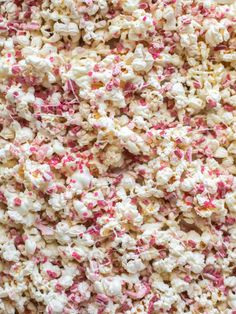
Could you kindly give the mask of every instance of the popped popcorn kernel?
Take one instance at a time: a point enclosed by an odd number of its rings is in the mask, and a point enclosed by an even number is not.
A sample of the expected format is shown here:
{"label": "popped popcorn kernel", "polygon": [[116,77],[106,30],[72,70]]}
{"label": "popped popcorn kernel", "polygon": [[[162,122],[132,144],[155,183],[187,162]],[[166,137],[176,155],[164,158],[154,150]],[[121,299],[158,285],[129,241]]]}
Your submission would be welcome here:
{"label": "popped popcorn kernel", "polygon": [[236,122],[236,51],[236,4],[234,0],[80,0],[8,0],[1,1],[0,12],[0,221],[0,313],[93,314],[131,314],[174,313],[235,314],[236,308],[235,286],[236,208],[236,165]]}

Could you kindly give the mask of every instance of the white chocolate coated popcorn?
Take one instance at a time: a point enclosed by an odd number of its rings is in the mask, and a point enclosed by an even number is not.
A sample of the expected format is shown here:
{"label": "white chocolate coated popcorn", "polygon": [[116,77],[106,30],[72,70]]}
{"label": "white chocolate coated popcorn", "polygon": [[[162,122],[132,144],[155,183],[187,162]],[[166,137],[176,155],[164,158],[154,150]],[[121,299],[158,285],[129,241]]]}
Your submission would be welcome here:
{"label": "white chocolate coated popcorn", "polygon": [[236,167],[234,163],[236,154],[236,52],[236,2],[232,0],[155,0],[39,0],[27,1],[10,0],[1,2],[0,11],[0,265],[0,313],[93,314],[136,314],[173,313],[236,314],[235,288],[236,230]]}

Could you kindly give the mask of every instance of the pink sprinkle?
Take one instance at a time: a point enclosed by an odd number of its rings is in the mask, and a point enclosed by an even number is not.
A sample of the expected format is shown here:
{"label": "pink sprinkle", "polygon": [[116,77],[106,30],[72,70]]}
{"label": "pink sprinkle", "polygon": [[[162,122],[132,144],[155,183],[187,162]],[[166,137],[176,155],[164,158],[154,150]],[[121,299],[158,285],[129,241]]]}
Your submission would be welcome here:
{"label": "pink sprinkle", "polygon": [[116,62],[119,62],[120,60],[120,58],[117,54],[114,59],[115,59]]}
{"label": "pink sprinkle", "polygon": [[144,199],[143,202],[145,205],[149,205],[150,203],[150,201],[148,199]]}
{"label": "pink sprinkle", "polygon": [[90,19],[89,15],[86,13],[83,15],[83,17],[85,21],[89,21]]}
{"label": "pink sprinkle", "polygon": [[148,310],[147,314],[152,314],[154,310],[154,304],[157,300],[158,301],[159,298],[155,295],[151,298],[151,299],[148,306]]}
{"label": "pink sprinkle", "polygon": [[17,74],[21,72],[21,70],[19,66],[17,65],[13,65],[12,68],[12,72],[13,74]]}
{"label": "pink sprinkle", "polygon": [[0,191],[0,200],[1,202],[5,202],[6,200],[6,199],[3,193]]}
{"label": "pink sprinkle", "polygon": [[141,169],[138,171],[139,175],[144,176],[146,174],[146,170],[145,169]]}
{"label": "pink sprinkle", "polygon": [[222,85],[225,87],[229,87],[231,82],[231,75],[228,73],[222,81]]}
{"label": "pink sprinkle", "polygon": [[196,89],[200,89],[201,87],[201,83],[199,81],[195,81],[194,80],[193,85]]}
{"label": "pink sprinkle", "polygon": [[72,254],[72,258],[73,256],[76,260],[80,261],[81,260],[81,256],[76,252],[73,252]]}
{"label": "pink sprinkle", "polygon": [[130,82],[127,82],[124,87],[124,91],[127,92],[131,92],[135,90],[136,88],[134,84]]}
{"label": "pink sprinkle", "polygon": [[165,70],[164,69],[164,74],[165,76],[169,76],[174,73],[175,73],[175,68],[172,66],[167,66]]}
{"label": "pink sprinkle", "polygon": [[115,76],[119,75],[121,71],[119,67],[117,66],[115,66],[112,71],[112,75]]}
{"label": "pink sprinkle", "polygon": [[152,245],[156,244],[156,240],[154,236],[152,236],[149,242],[150,246],[154,246]]}
{"label": "pink sprinkle", "polygon": [[191,24],[191,19],[188,17],[183,17],[182,19],[182,23],[185,25],[187,25]]}
{"label": "pink sprinkle", "polygon": [[75,94],[77,92],[78,94],[78,87],[75,82],[76,81],[74,81],[70,79],[69,80],[68,79],[66,83],[67,89],[67,90]]}
{"label": "pink sprinkle", "polygon": [[218,248],[216,255],[216,257],[221,258],[225,258],[227,256],[227,252],[225,246],[222,245],[220,248]]}
{"label": "pink sprinkle", "polygon": [[81,127],[79,126],[74,126],[71,130],[72,133],[75,134],[76,134],[80,131]]}
{"label": "pink sprinkle", "polygon": [[196,246],[196,242],[192,240],[188,240],[187,243],[191,248],[195,248]]}
{"label": "pink sprinkle", "polygon": [[57,276],[56,272],[49,270],[45,271],[47,272],[48,276],[54,279],[58,277],[58,274]]}
{"label": "pink sprinkle", "polygon": [[103,207],[107,205],[107,202],[104,200],[98,200],[97,203],[98,206]]}
{"label": "pink sprinkle", "polygon": [[109,300],[109,299],[106,295],[102,294],[98,294],[96,297],[96,301],[99,303],[106,304],[108,304]]}
{"label": "pink sprinkle", "polygon": [[[164,47],[159,47],[158,45],[158,47],[154,45],[152,45],[148,50],[150,54],[151,54],[154,59],[158,58],[160,55],[160,54],[164,49]],[[162,78],[157,78],[160,79]]]}
{"label": "pink sprinkle", "polygon": [[224,109],[229,112],[231,112],[235,110],[234,106],[230,105],[231,104],[226,104],[225,106],[224,104]]}
{"label": "pink sprinkle", "polygon": [[146,106],[147,104],[145,100],[144,99],[140,99],[139,102],[141,106]]}
{"label": "pink sprinkle", "polygon": [[215,206],[210,199],[209,201],[205,201],[203,205],[205,206],[203,207],[210,208],[215,208]]}
{"label": "pink sprinkle", "polygon": [[24,241],[22,237],[23,236],[17,235],[14,240],[14,244],[17,246],[25,243],[24,242]]}
{"label": "pink sprinkle", "polygon": [[204,192],[205,188],[204,184],[202,183],[201,183],[197,186],[196,193],[200,194]]}
{"label": "pink sprinkle", "polygon": [[88,203],[87,207],[89,208],[87,209],[91,209],[90,210],[94,208],[94,205],[91,201],[90,203]]}
{"label": "pink sprinkle", "polygon": [[192,148],[188,148],[186,152],[186,157],[187,161],[192,162]]}
{"label": "pink sprinkle", "polygon": [[183,153],[178,147],[174,152],[174,153],[180,160],[183,156]]}
{"label": "pink sprinkle", "polygon": [[73,66],[71,64],[67,64],[65,67],[68,72],[71,68]]}
{"label": "pink sprinkle", "polygon": [[147,7],[149,7],[147,3],[140,3],[139,6],[139,8],[145,10],[149,8]]}
{"label": "pink sprinkle", "polygon": [[111,91],[113,87],[113,83],[111,82],[109,82],[106,86],[106,90],[109,91]]}
{"label": "pink sprinkle", "polygon": [[14,205],[16,206],[20,206],[22,202],[20,198],[15,198],[14,201]]}
{"label": "pink sprinkle", "polygon": [[191,277],[188,275],[187,274],[184,278],[184,282],[185,281],[189,283],[191,282]]}
{"label": "pink sprinkle", "polygon": [[60,157],[58,156],[53,156],[51,160],[49,160],[49,164],[52,166],[56,166],[60,161]]}
{"label": "pink sprinkle", "polygon": [[100,235],[100,228],[99,227],[95,225],[96,226],[91,227],[88,229],[88,233],[91,235],[98,236],[96,235]]}
{"label": "pink sprinkle", "polygon": [[113,84],[115,87],[119,87],[120,85],[120,80],[119,80],[115,78],[113,80]]}
{"label": "pink sprinkle", "polygon": [[94,72],[99,72],[99,65],[97,64],[96,63],[93,69],[94,69]]}
{"label": "pink sprinkle", "polygon": [[113,183],[115,186],[119,184],[123,178],[123,175],[121,174],[117,176],[113,182]]}
{"label": "pink sprinkle", "polygon": [[209,99],[207,102],[209,109],[215,108],[217,106],[217,102],[212,99]]}
{"label": "pink sprinkle", "polygon": [[57,291],[61,291],[60,292],[64,290],[64,289],[58,282],[55,287]]}
{"label": "pink sprinkle", "polygon": [[234,225],[236,221],[236,218],[232,217],[226,217],[225,222],[230,225]]}
{"label": "pink sprinkle", "polygon": [[227,192],[227,188],[224,182],[221,181],[217,183],[217,191],[219,198],[224,198]]}

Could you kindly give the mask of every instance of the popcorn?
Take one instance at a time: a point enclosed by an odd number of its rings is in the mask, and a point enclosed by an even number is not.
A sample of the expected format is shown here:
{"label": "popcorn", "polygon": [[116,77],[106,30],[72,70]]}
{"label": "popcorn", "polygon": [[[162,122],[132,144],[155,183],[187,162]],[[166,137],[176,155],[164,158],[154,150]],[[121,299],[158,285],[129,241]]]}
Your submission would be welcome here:
{"label": "popcorn", "polygon": [[170,168],[167,167],[159,171],[157,171],[156,178],[157,185],[161,185],[162,186],[166,184],[170,180],[173,175],[173,170]]}
{"label": "popcorn", "polygon": [[228,152],[231,154],[235,155],[236,153],[236,142],[234,141],[229,145],[228,150]]}
{"label": "popcorn", "polygon": [[235,173],[234,158],[236,154],[235,100],[235,2],[230,0],[208,1],[149,1],[85,0],[80,3],[74,0],[44,0],[33,6],[7,2],[1,6],[0,35],[1,54],[0,79],[1,104],[0,157],[0,224],[0,247],[2,279],[0,312],[5,313],[91,313],[145,313],[160,312],[232,314],[236,306],[234,295],[235,279],[233,265],[235,258],[236,233],[235,228]]}
{"label": "popcorn", "polygon": [[39,164],[38,163],[27,160],[25,163],[25,170],[24,172],[26,180],[28,180],[31,185],[32,183],[32,185],[42,189],[45,188],[48,184],[48,183],[52,178],[51,170],[49,165],[45,164],[39,166]]}
{"label": "popcorn", "polygon": [[197,252],[193,253],[188,252],[188,254],[186,254],[187,260],[190,266],[191,266],[191,270],[195,273],[199,273],[203,270],[204,264],[204,255]]}
{"label": "popcorn", "polygon": [[236,301],[235,294],[234,294],[231,292],[230,291],[228,298],[228,305],[232,308],[230,309],[235,309],[236,303]]}
{"label": "popcorn", "polygon": [[1,249],[1,253],[2,257],[5,261],[12,262],[17,262],[19,261],[20,253],[16,248],[14,244],[11,242],[6,242],[6,243],[2,245]]}
{"label": "popcorn", "polygon": [[137,45],[137,46],[134,53],[134,58],[135,58],[132,63],[132,66],[135,71],[143,71],[147,72],[152,68],[153,64],[153,60],[152,56],[149,52],[145,51],[143,46],[141,45]]}
{"label": "popcorn", "polygon": [[226,195],[226,205],[228,206],[229,210],[233,212],[233,213],[236,212],[236,193],[230,193]]}
{"label": "popcorn", "polygon": [[164,30],[169,31],[174,30],[176,27],[176,21],[174,9],[170,6],[166,7],[163,11],[163,16],[162,14],[163,18],[167,21],[166,22],[164,26]]}
{"label": "popcorn", "polygon": [[48,202],[52,207],[54,211],[60,211],[60,210],[64,209],[67,203],[67,202],[64,195],[62,194],[53,194],[50,198]]}
{"label": "popcorn", "polygon": [[185,281],[179,278],[176,278],[172,279],[171,283],[174,289],[179,293],[184,292],[182,291],[187,291],[188,289],[189,284]]}
{"label": "popcorn", "polygon": [[46,308],[46,313],[58,314],[62,313],[66,303],[67,303],[67,300],[65,295],[58,294],[54,293],[50,293],[52,294],[47,295],[45,299],[46,303],[48,304]]}
{"label": "popcorn", "polygon": [[55,153],[61,156],[62,154],[62,157],[65,153],[65,149],[62,144],[62,142],[61,144],[58,140],[54,140],[53,145],[53,149]]}
{"label": "popcorn", "polygon": [[181,184],[181,186],[180,186],[182,190],[187,192],[193,190],[193,189],[195,186],[196,182],[194,178],[186,178]]}
{"label": "popcorn", "polygon": [[33,140],[34,136],[34,135],[31,129],[29,128],[24,127],[22,128],[17,130],[16,133],[15,140],[20,143],[23,143],[28,142]]}
{"label": "popcorn", "polygon": [[121,141],[122,144],[132,153],[136,155],[137,154],[141,151],[145,153],[149,152],[148,151],[148,147],[145,143],[143,139],[139,136],[137,135],[127,127],[123,127],[118,131],[116,132],[117,136]]}
{"label": "popcorn", "polygon": [[90,184],[92,180],[92,177],[87,167],[85,166],[80,170],[76,171],[68,181],[69,183],[70,181],[70,189],[71,191],[76,193],[77,194],[81,194],[84,188],[87,188]]}
{"label": "popcorn", "polygon": [[36,244],[33,240],[29,238],[29,240],[28,238],[25,242],[25,248],[27,255],[33,255],[35,252],[36,248]]}
{"label": "popcorn", "polygon": [[219,158],[224,158],[228,157],[228,153],[226,149],[223,147],[219,147],[216,151],[214,155],[214,157]]}
{"label": "popcorn", "polygon": [[50,69],[51,65],[49,61],[39,57],[35,56],[27,56],[25,60],[26,62],[26,64],[31,65],[35,70],[45,72]]}
{"label": "popcorn", "polygon": [[125,12],[131,13],[135,10],[139,8],[138,7],[139,1],[137,0],[133,1],[130,0],[122,2],[122,7]]}
{"label": "popcorn", "polygon": [[219,44],[223,41],[223,36],[221,35],[219,25],[218,27],[215,25],[213,25],[208,28],[208,29],[205,36],[206,40],[206,41],[209,45],[213,47],[218,45]]}
{"label": "popcorn", "polygon": [[122,294],[122,281],[120,277],[118,276],[115,277],[102,280],[102,284],[104,288],[104,292],[109,296],[121,296]]}
{"label": "popcorn", "polygon": [[80,218],[88,218],[92,216],[92,214],[91,210],[88,209],[84,204],[84,203],[78,200],[74,200],[73,203],[75,209]]}
{"label": "popcorn", "polygon": [[78,34],[79,34],[79,30],[77,24],[73,23],[72,22],[67,25],[65,24],[56,22],[54,25],[54,31],[59,34],[63,36],[67,36],[69,35],[73,37],[74,36]]}
{"label": "popcorn", "polygon": [[145,269],[145,265],[142,263],[141,259],[137,258],[136,257],[133,253],[128,253],[130,254],[123,255],[122,258],[122,264],[125,270],[129,273],[134,274],[138,273],[143,270]]}
{"label": "popcorn", "polygon": [[69,225],[65,222],[59,222],[56,227],[56,237],[60,243],[69,243],[71,239],[68,233],[69,233]]}

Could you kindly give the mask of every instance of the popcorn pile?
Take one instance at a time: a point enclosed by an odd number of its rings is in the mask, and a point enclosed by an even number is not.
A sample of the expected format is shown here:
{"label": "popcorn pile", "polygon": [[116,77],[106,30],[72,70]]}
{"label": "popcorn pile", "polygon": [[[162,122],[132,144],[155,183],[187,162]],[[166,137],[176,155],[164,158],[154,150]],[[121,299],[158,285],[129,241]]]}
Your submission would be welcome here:
{"label": "popcorn pile", "polygon": [[93,314],[137,314],[173,313],[236,314],[236,309],[236,21],[236,0],[3,0],[0,6],[0,199],[0,313]]}

